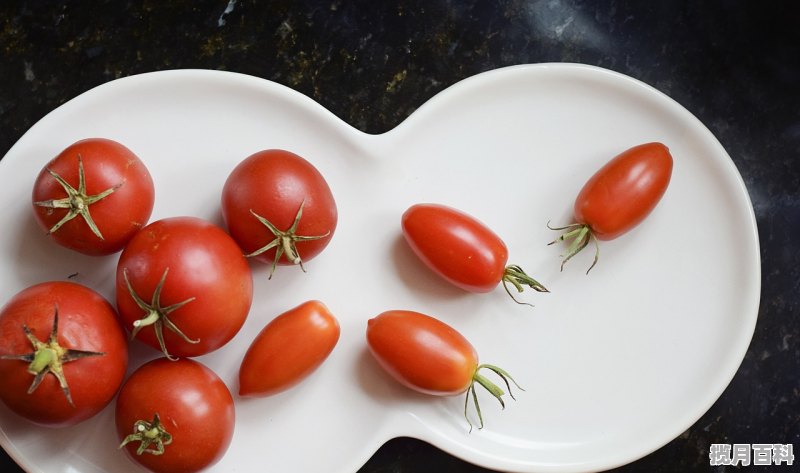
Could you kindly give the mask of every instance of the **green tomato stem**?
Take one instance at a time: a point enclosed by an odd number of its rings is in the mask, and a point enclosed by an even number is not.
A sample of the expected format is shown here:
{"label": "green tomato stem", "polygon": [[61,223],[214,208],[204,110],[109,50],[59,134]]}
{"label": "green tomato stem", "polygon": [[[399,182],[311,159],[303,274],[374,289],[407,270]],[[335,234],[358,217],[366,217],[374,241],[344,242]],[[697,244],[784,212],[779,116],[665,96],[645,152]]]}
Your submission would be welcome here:
{"label": "green tomato stem", "polygon": [[559,242],[571,240],[566,252],[562,254],[561,271],[563,271],[565,264],[582,250],[587,247],[591,240],[595,246],[595,255],[592,263],[586,272],[587,275],[598,261],[600,249],[598,239],[588,224],[577,223],[561,227],[551,227],[548,221],[547,227],[552,230],[559,231],[567,230],[557,238],[547,245],[552,245]]}
{"label": "green tomato stem", "polygon": [[484,422],[475,387],[476,383],[488,391],[500,404],[503,409],[506,407],[503,398],[506,392],[489,379],[479,372],[483,369],[487,369],[495,373],[505,384],[511,398],[516,400],[511,391],[511,382],[519,389],[524,391],[511,376],[508,372],[494,365],[488,364],[481,364],[476,369],[473,375],[471,383],[466,392],[464,415],[470,427],[471,433],[473,426],[469,419],[468,412],[469,400],[472,399],[479,421],[479,429],[484,428]]}
{"label": "green tomato stem", "polygon": [[44,345],[36,351],[33,359],[28,368],[28,373],[36,375],[49,369],[58,358],[56,350],[52,347]]}
{"label": "green tomato stem", "polygon": [[505,268],[502,279],[502,281],[504,288],[508,294],[517,304],[533,306],[531,303],[522,302],[515,298],[508,287],[509,284],[513,285],[517,292],[523,292],[524,288],[523,286],[527,286],[538,292],[550,292],[547,288],[536,280],[524,272],[524,271],[519,265],[510,265]]}

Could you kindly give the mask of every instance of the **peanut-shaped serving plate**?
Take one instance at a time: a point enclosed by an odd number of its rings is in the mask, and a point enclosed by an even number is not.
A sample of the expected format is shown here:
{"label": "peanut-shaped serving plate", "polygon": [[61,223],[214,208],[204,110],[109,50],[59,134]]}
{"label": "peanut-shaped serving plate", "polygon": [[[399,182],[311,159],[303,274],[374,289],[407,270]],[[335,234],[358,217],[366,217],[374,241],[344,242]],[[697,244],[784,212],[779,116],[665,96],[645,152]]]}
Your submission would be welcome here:
{"label": "peanut-shaped serving plate", "polygon": [[[247,323],[230,344],[198,359],[217,372],[235,394],[237,419],[233,442],[225,457],[210,471],[354,473],[385,441],[398,436],[417,437],[470,462],[493,469],[519,472],[600,470],[630,462],[666,444],[695,422],[723,392],[744,357],[756,323],[760,290],[760,261],[754,213],[741,177],[723,147],[693,115],[659,91],[621,74],[583,65],[545,64],[509,67],[468,78],[435,96],[395,129],[376,136],[356,130],[307,97],[276,83],[232,72],[180,70],[131,76],[97,87],[59,107],[33,126],[0,162],[0,229],[0,299],[3,303],[18,291],[37,282],[70,277],[114,300],[113,276],[118,255],[92,258],[58,247],[36,226],[29,202],[33,181],[46,162],[71,143],[86,137],[107,137],[125,144],[147,164],[157,188],[153,219],[192,214],[221,224],[220,195],[225,178],[238,162],[259,149],[284,148],[306,157],[327,179],[339,206],[339,226],[329,247],[302,270],[284,266],[268,281],[269,266],[254,261],[255,298]],[[486,428],[469,431],[462,397],[436,398],[410,391],[387,376],[365,348],[366,320],[388,309],[410,309],[433,315],[460,330],[475,346],[482,361],[506,368],[523,388],[503,411],[488,393],[479,393]],[[571,224],[573,200],[588,177],[613,156],[633,145],[652,141],[665,142],[674,157],[673,179],[663,199],[642,225],[616,240],[602,243],[600,262],[587,276],[593,250],[588,248],[559,271],[563,247],[546,245],[558,235],[546,226]],[[406,208],[421,201],[455,206],[483,221],[506,241],[511,259],[550,289],[550,294],[527,291],[517,297],[536,306],[515,305],[502,289],[483,295],[458,290],[426,269],[402,240],[399,218]],[[238,365],[255,334],[276,315],[309,299],[321,299],[339,319],[342,331],[338,346],[318,371],[294,389],[268,398],[243,399],[236,396]],[[0,444],[27,470],[35,472],[139,471],[118,448],[113,425],[113,405],[79,426],[58,430],[35,427],[0,405]],[[134,340],[130,370],[159,354]]]}

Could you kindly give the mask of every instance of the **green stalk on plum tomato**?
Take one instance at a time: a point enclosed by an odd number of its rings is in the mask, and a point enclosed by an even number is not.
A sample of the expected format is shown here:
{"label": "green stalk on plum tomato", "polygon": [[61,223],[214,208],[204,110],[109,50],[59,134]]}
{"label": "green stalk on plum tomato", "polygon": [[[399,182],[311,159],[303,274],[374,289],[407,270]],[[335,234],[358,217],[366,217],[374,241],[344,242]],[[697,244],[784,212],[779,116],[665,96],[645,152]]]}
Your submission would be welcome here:
{"label": "green stalk on plum tomato", "polygon": [[586,274],[596,265],[599,258],[599,240],[612,240],[628,232],[638,225],[652,212],[663,196],[671,179],[673,160],[668,148],[658,141],[635,146],[624,151],[609,161],[588,180],[579,193],[574,203],[573,212],[575,223],[560,227],[552,227],[548,224],[549,229],[566,232],[548,244],[572,240],[566,251],[562,256],[561,270],[566,263],[587,246],[590,240],[596,245],[594,259]]}

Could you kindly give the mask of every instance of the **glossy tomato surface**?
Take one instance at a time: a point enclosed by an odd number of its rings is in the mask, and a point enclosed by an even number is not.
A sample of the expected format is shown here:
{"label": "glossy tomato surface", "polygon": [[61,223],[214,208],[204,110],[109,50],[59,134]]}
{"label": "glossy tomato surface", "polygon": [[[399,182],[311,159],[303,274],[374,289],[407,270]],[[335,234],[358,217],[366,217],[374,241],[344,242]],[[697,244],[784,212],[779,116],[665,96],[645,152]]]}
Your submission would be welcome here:
{"label": "glossy tomato surface", "polygon": [[484,224],[467,214],[451,207],[435,204],[415,204],[403,214],[401,221],[403,235],[414,252],[430,269],[456,286],[471,292],[488,292],[496,288],[503,278],[508,256],[508,251],[503,241]]}
{"label": "glossy tomato surface", "polygon": [[[37,223],[60,245],[89,255],[105,255],[120,251],[128,240],[149,221],[154,203],[154,185],[150,174],[142,161],[130,150],[123,145],[112,140],[100,138],[89,138],[77,142],[69,146],[47,164],[36,178],[32,193],[33,208]],[[93,221],[96,231],[90,226]],[[65,218],[69,219],[57,227]]]}
{"label": "glossy tomato surface", "polygon": [[[120,442],[125,442],[124,449],[127,455],[136,462],[155,472],[174,473],[196,472],[208,467],[219,461],[228,449],[234,432],[235,414],[233,398],[223,381],[210,369],[201,363],[188,359],[171,360],[160,358],[146,363],[136,370],[123,385],[117,400],[115,414],[117,434]],[[143,433],[151,433],[150,438],[143,441]],[[164,451],[160,455],[153,452]]]}
{"label": "glossy tomato surface", "polygon": [[606,164],[589,179],[580,192],[574,204],[574,215],[578,223],[587,224],[598,239],[611,240],[629,231],[643,221],[652,211],[661,199],[665,192],[671,179],[673,160],[668,148],[661,143],[653,142],[633,147],[618,155]]}
{"label": "glossy tomato surface", "polygon": [[391,310],[383,313],[368,321],[366,336],[369,349],[379,364],[394,378],[407,387],[427,394],[447,396],[462,393],[471,387],[478,365],[478,356],[470,342],[454,328],[435,318],[418,312],[402,310]]}
{"label": "glossy tomato surface", "polygon": [[289,257],[280,244],[255,256],[259,260],[270,263],[276,260],[276,251],[280,252],[277,264],[286,265],[309,261],[320,253],[329,244],[337,226],[338,216],[336,204],[332,193],[325,179],[309,161],[291,152],[277,149],[258,151],[246,158],[234,168],[224,184],[221,201],[223,218],[230,234],[247,254],[255,253],[275,240],[276,236],[257,216],[262,217],[282,232],[291,229],[302,206],[302,213],[292,234],[302,238],[294,242],[299,260]]}
{"label": "glossy tomato surface", "polygon": [[[96,292],[84,286],[71,282],[53,281],[34,285],[16,294],[0,310],[0,398],[11,410],[37,424],[55,427],[70,426],[94,416],[110,402],[122,383],[128,363],[127,341],[112,305]],[[40,361],[47,357],[43,354],[48,350],[60,364],[44,365],[40,384],[28,394],[36,376],[28,371],[32,360],[23,356],[30,356],[37,352],[33,339],[39,343]],[[69,396],[57,378],[59,372],[63,375]],[[52,337],[55,324],[55,345]],[[26,326],[30,333],[30,339],[26,332]]]}
{"label": "glossy tomato surface", "polygon": [[279,315],[265,326],[252,342],[242,361],[239,373],[239,394],[243,396],[266,396],[286,390],[296,385],[313,373],[330,355],[337,343],[340,335],[340,328],[337,320],[323,303],[313,300],[304,303]]}
{"label": "glossy tomato surface", "polygon": [[[240,249],[227,233],[214,224],[195,217],[173,217],[151,223],[134,236],[120,256],[116,277],[116,301],[123,325],[129,330],[137,330],[136,338],[173,356],[199,356],[217,349],[227,343],[241,328],[248,314],[252,302],[253,288],[251,270]],[[164,348],[159,344],[158,331],[163,334]]]}

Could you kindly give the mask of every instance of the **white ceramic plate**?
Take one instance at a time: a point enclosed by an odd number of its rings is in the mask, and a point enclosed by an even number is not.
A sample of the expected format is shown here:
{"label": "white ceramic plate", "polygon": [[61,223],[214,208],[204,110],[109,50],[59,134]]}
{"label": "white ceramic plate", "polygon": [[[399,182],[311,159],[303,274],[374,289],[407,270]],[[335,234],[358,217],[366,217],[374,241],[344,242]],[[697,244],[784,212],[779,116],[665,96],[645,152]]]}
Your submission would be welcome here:
{"label": "white ceramic plate", "polygon": [[[30,129],[0,162],[0,229],[0,301],[29,285],[78,273],[77,280],[113,299],[112,279],[117,257],[89,258],[57,247],[35,226],[28,201],[34,176],[48,160],[77,139],[95,136],[119,140],[139,155],[154,176],[157,192],[154,219],[189,213],[221,223],[218,202],[225,176],[241,159],[262,148],[287,148],[309,159],[327,177],[340,211],[339,228],[326,252],[307,264],[308,273],[283,266],[269,282],[266,265],[253,263],[256,297],[247,324],[228,346],[199,359],[215,370],[236,393],[238,364],[254,335],[274,316],[310,298],[321,299],[340,318],[341,342],[321,369],[295,389],[266,399],[237,399],[237,425],[231,449],[213,471],[355,472],[387,439],[403,435],[422,439],[468,461],[494,469],[525,472],[599,470],[634,461],[677,437],[707,410],[727,386],[746,352],[756,321],[760,287],[758,239],[752,207],[740,176],[722,146],[694,116],[663,94],[631,78],[597,68],[562,63],[511,67],[478,75],[442,91],[391,132],[373,136],[356,131],[310,99],[281,85],[235,73],[196,70],[160,72],[125,78],[98,87],[59,107]],[[365,351],[365,321],[386,309],[416,309],[451,323],[473,342],[483,361],[506,367],[525,389],[503,412],[489,395],[481,395],[486,428],[468,433],[462,398],[434,398],[410,392],[387,377]],[[573,199],[587,178],[606,161],[629,146],[650,141],[664,141],[674,155],[674,175],[665,197],[643,225],[615,241],[602,243],[601,261],[587,277],[591,251],[576,257],[559,273],[561,248],[545,245],[556,236],[545,225],[570,223]],[[550,288],[552,294],[523,293],[535,308],[514,304],[501,289],[485,295],[467,294],[446,284],[423,267],[401,240],[398,221],[404,209],[416,202],[443,202],[476,216],[503,237],[515,262]],[[77,427],[54,431],[33,427],[0,405],[0,443],[26,469],[36,472],[117,472],[137,469],[117,448],[111,408]],[[132,368],[157,354],[136,342],[132,344]]]}

